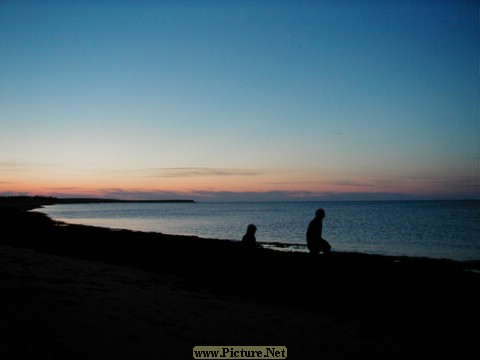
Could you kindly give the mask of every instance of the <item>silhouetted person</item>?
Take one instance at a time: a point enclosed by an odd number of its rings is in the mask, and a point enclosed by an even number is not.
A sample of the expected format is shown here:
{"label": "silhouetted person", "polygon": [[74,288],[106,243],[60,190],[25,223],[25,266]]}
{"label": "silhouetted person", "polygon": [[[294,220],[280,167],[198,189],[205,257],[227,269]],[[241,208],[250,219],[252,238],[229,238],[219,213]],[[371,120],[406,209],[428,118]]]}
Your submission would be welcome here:
{"label": "silhouetted person", "polygon": [[331,246],[326,240],[322,238],[323,219],[325,216],[325,211],[322,209],[318,209],[315,214],[315,216],[310,222],[306,232],[307,246],[311,254],[317,255],[320,251],[325,254],[330,252]]}
{"label": "silhouetted person", "polygon": [[242,244],[245,249],[252,250],[256,249],[256,239],[255,235],[257,228],[254,224],[249,224],[247,228],[247,230],[245,234],[242,238]]}

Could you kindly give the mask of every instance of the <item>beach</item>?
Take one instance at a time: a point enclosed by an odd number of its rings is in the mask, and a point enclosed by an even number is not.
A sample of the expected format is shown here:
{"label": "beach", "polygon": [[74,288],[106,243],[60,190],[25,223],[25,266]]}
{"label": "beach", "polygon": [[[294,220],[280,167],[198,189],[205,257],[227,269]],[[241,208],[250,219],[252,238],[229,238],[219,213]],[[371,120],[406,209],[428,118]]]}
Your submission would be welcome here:
{"label": "beach", "polygon": [[289,253],[263,249],[252,252],[243,251],[239,243],[231,241],[101,228],[55,222],[44,215],[33,211],[38,205],[2,207],[0,215],[2,234],[0,244],[0,359],[192,359],[192,348],[203,345],[230,346],[286,346],[289,359],[381,359],[470,358],[478,339],[480,267],[478,262],[465,263],[439,259],[392,257],[354,253],[333,253],[328,256],[313,257],[304,253]]}

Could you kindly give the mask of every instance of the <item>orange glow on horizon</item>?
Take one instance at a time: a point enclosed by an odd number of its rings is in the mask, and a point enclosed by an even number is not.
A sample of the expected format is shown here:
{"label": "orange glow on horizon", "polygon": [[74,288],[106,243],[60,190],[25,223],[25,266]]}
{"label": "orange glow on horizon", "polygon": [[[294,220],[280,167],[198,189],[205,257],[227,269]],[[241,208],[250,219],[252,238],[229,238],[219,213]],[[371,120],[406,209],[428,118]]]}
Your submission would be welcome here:
{"label": "orange glow on horizon", "polygon": [[110,197],[121,198],[126,197],[133,199],[136,193],[140,196],[160,199],[164,196],[174,196],[193,199],[201,194],[211,194],[224,192],[231,193],[258,193],[283,192],[293,199],[301,199],[328,194],[370,194],[381,193],[423,195],[427,196],[451,192],[451,189],[443,185],[429,182],[407,181],[383,184],[369,184],[364,180],[344,182],[327,179],[316,181],[306,178],[277,179],[273,177],[262,176],[256,177],[254,182],[251,178],[239,176],[232,176],[227,178],[203,177],[170,178],[164,179],[133,179],[113,181],[105,179],[83,181],[79,178],[75,181],[50,180],[28,181],[10,183],[6,182],[0,183],[0,194],[9,195],[29,195],[73,197]]}

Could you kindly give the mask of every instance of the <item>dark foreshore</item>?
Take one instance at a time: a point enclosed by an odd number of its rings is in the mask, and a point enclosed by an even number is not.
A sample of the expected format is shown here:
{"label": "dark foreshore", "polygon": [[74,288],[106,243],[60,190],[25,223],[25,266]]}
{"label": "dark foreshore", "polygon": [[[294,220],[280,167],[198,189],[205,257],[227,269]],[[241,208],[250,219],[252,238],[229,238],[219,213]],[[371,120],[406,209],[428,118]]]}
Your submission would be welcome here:
{"label": "dark foreshore", "polygon": [[[43,198],[12,203],[0,207],[1,245],[7,259],[18,259],[22,251],[28,253],[30,272],[35,272],[35,264],[68,261],[146,272],[153,278],[173,279],[178,290],[166,289],[155,301],[162,303],[162,296],[175,293],[180,303],[192,301],[190,306],[179,305],[176,322],[179,326],[165,325],[172,312],[163,318],[157,313],[148,316],[157,319],[158,343],[145,341],[156,334],[141,332],[130,345],[142,350],[143,358],[155,358],[163,352],[173,359],[182,357],[197,345],[283,345],[289,349],[288,359],[390,359],[420,359],[441,357],[468,358],[479,337],[480,263],[421,258],[399,257],[333,252],[327,256],[313,257],[305,253],[283,252],[260,248],[253,252],[246,252],[238,242],[194,237],[110,229],[54,222],[43,214],[31,210],[50,203]],[[12,264],[5,262],[0,269],[0,306],[9,314],[0,312],[1,359],[15,359],[29,352],[16,347],[36,334],[32,329],[25,329],[26,339],[18,339],[8,335],[16,320],[28,327],[29,321],[20,313],[32,292],[42,288],[35,281],[36,273],[28,273],[32,281],[23,279],[13,270],[19,264],[12,260]],[[70,354],[68,349],[59,346],[65,358],[112,358],[106,349],[95,357],[94,350]],[[47,358],[56,353],[54,338],[51,343],[46,342],[35,358]],[[126,330],[137,313],[135,300],[121,303],[130,310],[131,318],[121,320]],[[215,319],[219,307],[231,308],[230,315]],[[88,312],[90,308],[77,303],[75,312]],[[259,313],[248,325],[241,317]],[[169,340],[162,348],[154,348],[162,343],[162,330]],[[55,293],[42,292],[43,300],[55,297]],[[209,331],[201,330],[206,321],[213,324]],[[45,328],[50,329],[55,323],[44,322]],[[258,336],[254,338],[245,335],[256,331]],[[123,299],[132,299],[130,291]],[[35,329],[43,327],[37,321]],[[156,289],[154,281],[148,285]]]}

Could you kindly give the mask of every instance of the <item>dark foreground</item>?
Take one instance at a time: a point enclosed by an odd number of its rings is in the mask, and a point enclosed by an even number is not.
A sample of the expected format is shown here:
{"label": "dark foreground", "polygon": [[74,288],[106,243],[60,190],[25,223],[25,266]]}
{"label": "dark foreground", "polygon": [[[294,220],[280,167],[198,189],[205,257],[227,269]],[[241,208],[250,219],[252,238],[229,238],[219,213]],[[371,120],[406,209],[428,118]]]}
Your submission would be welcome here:
{"label": "dark foreground", "polygon": [[311,258],[308,254],[277,252],[261,248],[254,253],[245,253],[236,242],[54,223],[43,214],[25,211],[29,208],[7,207],[0,210],[0,359],[192,359],[192,348],[197,345],[276,345],[288,347],[288,359],[401,359],[470,358],[476,353],[479,334],[480,275],[468,269],[479,269],[479,264],[417,258],[399,258],[349,253],[333,253],[327,257]]}

